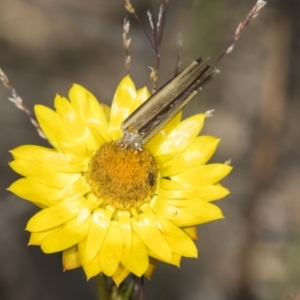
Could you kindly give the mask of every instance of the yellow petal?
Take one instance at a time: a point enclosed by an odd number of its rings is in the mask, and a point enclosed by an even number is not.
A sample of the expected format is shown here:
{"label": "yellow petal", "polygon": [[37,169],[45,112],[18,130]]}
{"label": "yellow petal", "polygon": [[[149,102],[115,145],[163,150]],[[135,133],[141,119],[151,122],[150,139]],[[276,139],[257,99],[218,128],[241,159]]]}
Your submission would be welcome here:
{"label": "yellow petal", "polygon": [[220,208],[213,204],[209,203],[201,203],[201,202],[197,204],[197,206],[186,207],[182,208],[182,210],[193,215],[197,217],[199,221],[198,222],[197,224],[200,224],[208,222],[215,220],[224,218],[223,214]]}
{"label": "yellow petal", "polygon": [[141,238],[147,247],[160,258],[167,261],[171,259],[172,255],[171,249],[170,249],[169,245],[166,240],[163,236],[161,232],[157,229],[156,224],[153,223],[149,217],[142,213],[139,216],[139,220],[132,219],[132,225],[133,229],[137,235]]}
{"label": "yellow petal", "polygon": [[102,272],[99,264],[98,257],[95,257],[94,259],[86,264],[82,265],[83,268],[88,280],[93,277],[96,276]]}
{"label": "yellow petal", "polygon": [[107,143],[110,139],[107,133],[108,129],[108,119],[104,110],[104,106],[99,103],[92,93],[91,93],[83,87],[77,84],[73,84],[69,92],[69,97],[73,106],[81,116],[84,121],[89,128],[94,128]]}
{"label": "yellow petal", "polygon": [[196,138],[186,150],[176,158],[172,159],[173,160],[165,162],[160,168],[160,172],[161,176],[168,177],[178,174],[193,166],[205,164],[211,157],[215,151],[220,140],[214,137],[210,136],[201,136]]}
{"label": "yellow petal", "polygon": [[111,109],[111,113],[109,121],[109,128],[108,132],[113,139],[116,140],[122,137],[122,132],[120,128],[121,123],[130,115],[132,104],[136,96],[136,89],[132,81],[128,75],[122,79],[117,88],[113,101]]}
{"label": "yellow petal", "polygon": [[90,215],[83,215],[79,214],[78,217],[68,222],[58,231],[48,236],[42,241],[41,248],[45,253],[52,253],[61,251],[71,247],[77,244],[87,236],[91,218]]}
{"label": "yellow petal", "polygon": [[[143,213],[144,211],[145,217],[146,215],[148,219],[149,217],[149,222],[151,222],[156,226],[159,231],[165,233],[164,231],[164,227],[162,226],[160,221],[158,220],[157,216],[153,211],[149,205],[149,203],[143,203],[139,208]],[[158,196],[154,196],[156,197],[152,198],[152,201],[156,201],[154,199]]]}
{"label": "yellow petal", "polygon": [[108,122],[110,115],[111,110],[110,106],[107,105],[103,103],[100,103],[101,106],[104,112],[105,116]]}
{"label": "yellow petal", "polygon": [[[90,124],[89,126],[89,130],[93,135],[97,142],[99,146],[99,147],[105,143],[105,142],[110,141],[111,141],[111,137],[106,133],[106,135],[102,134],[97,125],[95,124]],[[103,137],[104,136],[106,137]]]}
{"label": "yellow petal", "polygon": [[69,91],[69,97],[71,102],[73,106],[81,115],[85,122],[90,123],[96,123],[103,126],[106,131],[108,129],[107,116],[106,116],[102,106],[98,101],[94,95],[82,86],[77,84],[73,84]]}
{"label": "yellow petal", "polygon": [[73,147],[73,143],[68,133],[64,127],[58,115],[52,110],[44,106],[40,105],[35,105],[34,108],[36,116],[38,120],[39,124],[43,131],[46,136],[52,145],[58,150],[64,153],[72,153],[81,154]]}
{"label": "yellow petal", "polygon": [[93,152],[97,150],[99,146],[94,137],[89,130],[81,116],[68,100],[65,98],[57,96],[55,99],[55,105],[56,111],[61,121],[61,122],[72,141],[72,145],[76,152],[83,156],[91,156]]}
{"label": "yellow petal", "polygon": [[172,264],[179,267],[180,265],[181,260],[181,256],[175,253],[173,253],[172,262]]}
{"label": "yellow petal", "polygon": [[183,182],[186,182],[192,185],[209,185],[214,184],[218,182],[222,179],[229,174],[232,169],[232,167],[226,164],[208,164],[210,165],[198,166],[194,167],[187,170],[186,171],[179,174],[171,177],[172,180]]}
{"label": "yellow petal", "polygon": [[179,151],[180,152],[175,152],[167,153],[155,156],[154,158],[156,163],[157,163],[159,170],[163,164],[171,159],[179,153],[181,152]]}
{"label": "yellow petal", "polygon": [[200,202],[203,202],[199,199],[195,199],[191,198],[192,199],[165,199],[166,203],[172,206],[174,206],[180,208],[184,208],[193,206],[193,207],[197,206]]}
{"label": "yellow petal", "polygon": [[157,260],[151,257],[149,257],[149,264],[148,268],[144,274],[142,275],[148,279],[152,279],[151,278],[156,267]]}
{"label": "yellow petal", "polygon": [[188,235],[187,235],[179,228],[166,219],[158,216],[158,218],[167,233],[164,236],[169,244],[172,251],[172,252],[181,256],[190,257],[197,257],[198,253],[197,249],[194,243]]}
{"label": "yellow petal", "polygon": [[136,91],[136,97],[132,103],[132,106],[130,108],[130,114],[134,112],[137,108],[147,100],[151,95],[147,87],[144,87]]}
{"label": "yellow petal", "polygon": [[205,185],[203,186],[192,186],[189,188],[176,190],[172,190],[158,189],[158,195],[162,196],[162,197],[170,199],[193,199],[203,201],[211,201],[223,198],[224,197],[229,194],[229,191],[225,188],[220,185]]}
{"label": "yellow petal", "polygon": [[30,235],[30,237],[28,245],[41,245],[42,242],[44,238],[53,233],[59,231],[61,227],[60,226],[58,227],[49,229],[44,231],[38,232],[32,232]]}
{"label": "yellow petal", "polygon": [[190,227],[185,227],[181,228],[186,234],[194,240],[198,240],[198,236],[197,229],[195,226],[188,226]]}
{"label": "yellow petal", "polygon": [[52,168],[46,166],[38,162],[31,161],[25,160],[16,160],[9,163],[10,167],[16,172],[25,177],[28,177],[32,180],[38,183],[48,186],[56,188],[63,188],[66,186],[70,185],[83,176],[79,173],[66,173],[56,172],[52,170]]}
{"label": "yellow petal", "polygon": [[127,269],[121,264],[120,263],[116,271],[112,277],[112,278],[117,286],[118,287],[130,273],[128,269]]}
{"label": "yellow petal", "polygon": [[62,256],[63,264],[63,270],[65,271],[77,268],[81,266],[81,264],[78,249],[77,245],[63,251],[63,258]]}
{"label": "yellow petal", "polygon": [[167,137],[160,145],[158,149],[154,154],[154,156],[157,156],[168,153],[174,153],[176,154],[186,149],[194,140],[199,133],[203,126],[205,117],[205,114],[199,114],[191,117],[183,121],[176,126],[170,133]]}
{"label": "yellow petal", "polygon": [[168,219],[172,221],[175,224],[181,227],[185,226],[189,226],[198,224],[201,220],[196,216],[183,210],[183,209],[167,203],[168,202],[160,198],[155,199],[157,200],[151,202],[151,207],[158,215]]}
{"label": "yellow petal", "polygon": [[131,218],[130,213],[127,211],[118,211],[118,219],[122,232],[124,243],[125,247],[129,250],[131,247],[132,237]]}
{"label": "yellow petal", "polygon": [[116,271],[120,262],[123,250],[123,243],[122,232],[120,227],[117,221],[111,221],[109,228],[102,245],[99,252],[99,261],[100,267],[105,275],[112,276]]}
{"label": "yellow petal", "polygon": [[83,177],[82,177],[76,181],[72,184],[68,186],[67,186],[63,189],[60,190],[59,193],[51,195],[50,195],[47,197],[53,201],[60,200],[73,197],[71,198],[77,199],[87,194],[90,190],[90,188],[86,181],[87,180]]}
{"label": "yellow petal", "polygon": [[49,199],[49,195],[58,194],[60,191],[60,189],[50,188],[52,187],[47,187],[41,184],[39,184],[31,180],[26,178],[22,178],[14,182],[8,189],[10,191],[21,198],[28,200],[38,205],[47,206],[45,207],[50,206],[54,204],[52,200]]}
{"label": "yellow petal", "polygon": [[182,114],[182,112],[179,112],[179,113],[165,125],[162,128],[159,132],[158,132],[145,144],[145,148],[149,150],[151,153],[155,153],[159,147],[169,134],[180,122]]}
{"label": "yellow petal", "polygon": [[47,230],[58,226],[76,217],[82,208],[85,202],[85,198],[80,198],[80,199],[64,201],[51,207],[42,210],[36,214],[31,218],[27,224],[26,230],[33,232],[37,232]]}
{"label": "yellow petal", "polygon": [[149,256],[160,261],[179,267],[180,265],[181,256],[177,254],[173,253],[172,252],[172,256],[168,260],[158,256],[158,255],[149,249],[148,248],[148,252]]}
{"label": "yellow petal", "polygon": [[72,173],[81,172],[85,170],[89,159],[84,159],[73,154],[65,154],[61,153],[56,150],[34,145],[25,145],[16,148],[10,151],[13,156],[16,160],[24,160],[33,162],[37,162],[44,165],[44,166],[51,167],[53,171]]}
{"label": "yellow petal", "polygon": [[80,261],[84,270],[88,280],[89,279],[97,275],[102,272],[101,271],[98,256],[95,257],[95,258],[88,262],[86,260],[86,239],[80,241],[78,245]]}
{"label": "yellow petal", "polygon": [[188,189],[192,187],[192,186],[186,183],[179,182],[168,179],[161,178],[159,181],[159,188],[167,190],[175,190]]}
{"label": "yellow petal", "polygon": [[46,186],[26,178],[22,178],[13,183],[8,189],[8,190],[12,192],[18,196],[24,199],[43,206],[50,206],[55,205],[57,201],[73,197],[77,199],[87,193],[90,189],[86,182],[84,178],[81,178],[75,182],[71,185],[66,187],[63,189],[59,189]]}
{"label": "yellow petal", "polygon": [[101,208],[97,208],[93,211],[91,224],[90,227],[87,238],[86,247],[86,258],[87,262],[95,258],[95,257],[98,253],[102,244],[107,233],[114,210],[109,207],[105,209]]}
{"label": "yellow petal", "polygon": [[141,276],[145,273],[148,268],[149,261],[146,247],[143,241],[135,234],[133,234],[133,240],[131,249],[129,250],[128,251],[126,247],[124,247],[121,262],[128,270],[137,276]]}

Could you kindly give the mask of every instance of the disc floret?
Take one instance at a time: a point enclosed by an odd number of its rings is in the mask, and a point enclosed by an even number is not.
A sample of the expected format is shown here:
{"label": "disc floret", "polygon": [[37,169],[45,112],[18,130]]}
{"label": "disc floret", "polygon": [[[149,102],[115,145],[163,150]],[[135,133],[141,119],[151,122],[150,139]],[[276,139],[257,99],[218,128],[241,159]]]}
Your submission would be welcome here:
{"label": "disc floret", "polygon": [[157,167],[154,159],[150,152],[146,149],[140,151],[130,147],[125,148],[121,146],[116,142],[111,142],[103,144],[94,155],[90,162],[86,175],[92,191],[97,197],[103,199],[103,204],[112,205],[118,209],[124,210],[129,209],[136,208],[143,203],[150,200],[154,194],[156,189],[157,175]]}

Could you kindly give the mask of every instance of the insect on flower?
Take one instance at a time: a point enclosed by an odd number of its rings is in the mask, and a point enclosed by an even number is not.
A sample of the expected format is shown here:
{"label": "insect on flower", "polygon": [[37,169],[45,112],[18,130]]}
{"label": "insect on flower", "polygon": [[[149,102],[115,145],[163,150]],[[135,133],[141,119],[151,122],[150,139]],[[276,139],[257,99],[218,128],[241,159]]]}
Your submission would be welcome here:
{"label": "insect on flower", "polygon": [[153,136],[186,105],[188,104],[190,100],[196,96],[203,85],[219,74],[219,70],[215,68],[209,72],[210,66],[207,64],[210,59],[204,59],[201,57],[190,65],[175,77],[168,82],[155,93],[143,104],[128,117],[121,125],[123,132],[123,137],[120,141],[120,144],[126,147],[130,145],[137,149],[141,149],[142,144],[144,144]]}
{"label": "insect on flower", "polygon": [[153,174],[154,173],[149,173],[149,180],[150,186],[154,186],[155,182],[155,178]]}

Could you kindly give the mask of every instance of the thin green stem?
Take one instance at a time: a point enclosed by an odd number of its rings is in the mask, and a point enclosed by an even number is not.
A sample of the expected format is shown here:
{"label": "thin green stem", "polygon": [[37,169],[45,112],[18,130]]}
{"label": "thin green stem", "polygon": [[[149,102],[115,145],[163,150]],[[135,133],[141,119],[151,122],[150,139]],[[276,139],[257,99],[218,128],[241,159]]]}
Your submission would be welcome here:
{"label": "thin green stem", "polygon": [[124,294],[123,300],[130,300],[131,298],[134,286],[134,279],[132,279],[128,285],[128,286],[125,293]]}

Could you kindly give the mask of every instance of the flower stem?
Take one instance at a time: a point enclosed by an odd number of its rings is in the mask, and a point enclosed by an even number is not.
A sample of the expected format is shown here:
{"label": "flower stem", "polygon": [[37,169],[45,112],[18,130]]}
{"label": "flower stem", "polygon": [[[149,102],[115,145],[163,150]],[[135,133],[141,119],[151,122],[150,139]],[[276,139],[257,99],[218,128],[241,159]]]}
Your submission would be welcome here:
{"label": "flower stem", "polygon": [[[112,285],[109,284],[110,282],[109,278],[102,274],[103,275],[98,275],[96,278],[96,285],[98,297],[98,300],[128,300],[133,299],[133,295],[135,291],[135,282],[136,282],[134,278],[127,282],[123,282],[119,287],[112,283]],[[139,299],[143,299],[143,296],[142,298],[140,297]]]}
{"label": "flower stem", "polygon": [[134,280],[131,280],[130,283],[129,283],[123,298],[123,300],[130,300],[133,292],[134,284]]}
{"label": "flower stem", "polygon": [[98,293],[99,300],[110,300],[110,293],[108,289],[107,283],[106,276],[102,275],[99,274],[96,278],[97,293]]}

